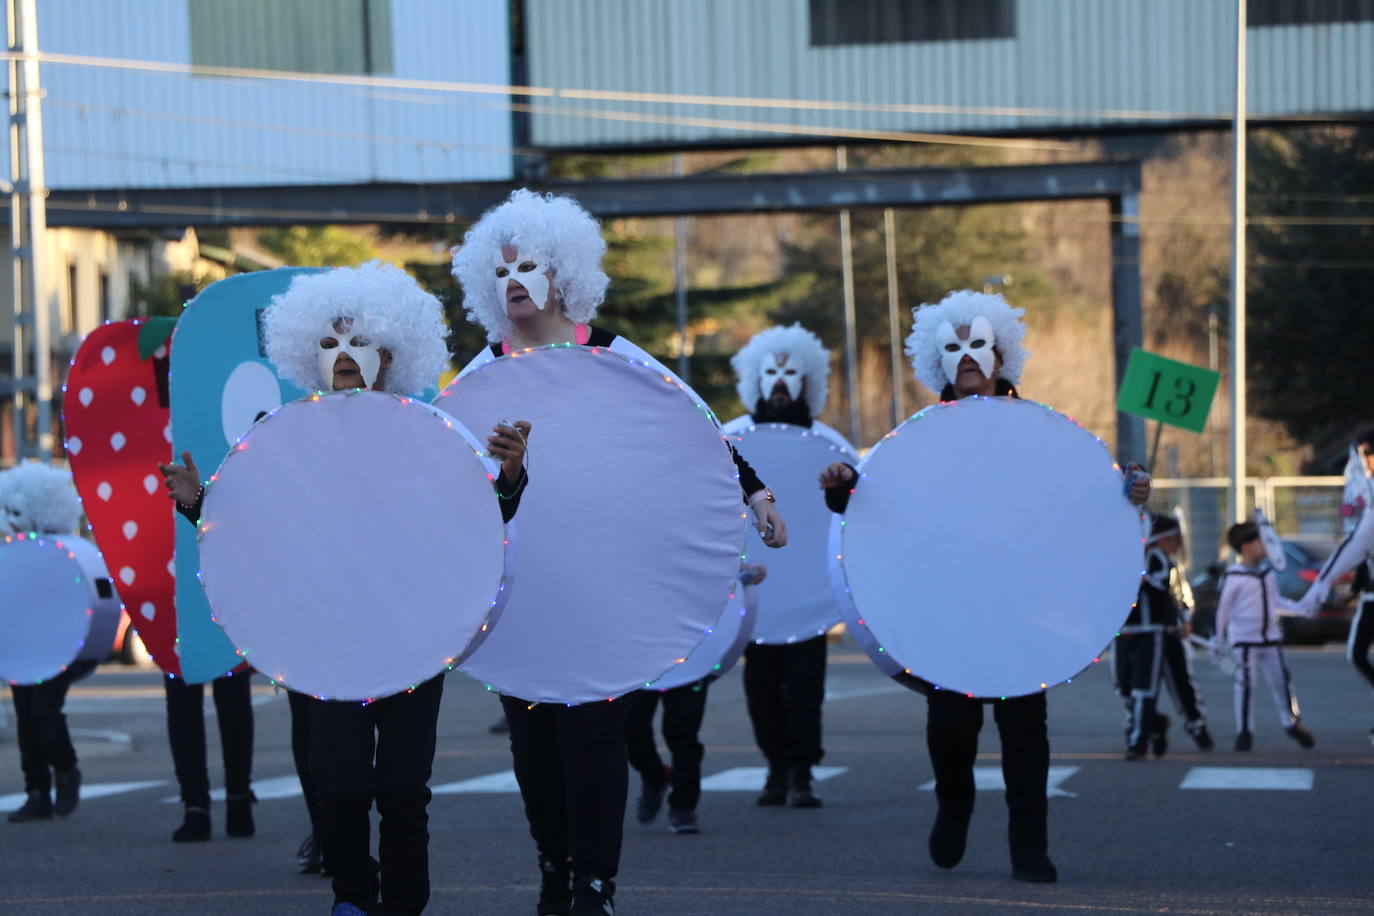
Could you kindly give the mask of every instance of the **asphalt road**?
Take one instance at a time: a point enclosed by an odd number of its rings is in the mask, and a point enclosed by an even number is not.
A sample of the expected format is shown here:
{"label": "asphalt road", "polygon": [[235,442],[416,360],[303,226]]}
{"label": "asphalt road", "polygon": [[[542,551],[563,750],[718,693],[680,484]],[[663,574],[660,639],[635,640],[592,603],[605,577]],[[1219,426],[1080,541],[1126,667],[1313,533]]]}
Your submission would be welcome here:
{"label": "asphalt road", "polygon": [[[731,771],[762,765],[749,729],[738,671],[712,686],[703,739],[707,746],[701,835],[674,836],[662,821],[647,828],[629,821],[616,904],[621,915],[1007,913],[1320,914],[1374,912],[1374,697],[1335,648],[1290,652],[1295,687],[1318,747],[1304,751],[1283,735],[1266,693],[1260,694],[1254,752],[1234,753],[1229,681],[1199,658],[1199,674],[1219,748],[1204,755],[1176,730],[1165,758],[1135,763],[1120,759],[1121,712],[1102,664],[1050,693],[1052,760],[1051,852],[1062,877],[1056,886],[1030,886],[1010,881],[1002,794],[982,791],[963,864],[945,873],[929,863],[924,843],[934,811],[921,699],[886,680],[850,647],[832,646],[825,720],[826,766],[838,769],[817,785],[826,806],[818,810],[762,809],[753,804],[759,776]],[[256,685],[256,838],[230,840],[222,835],[223,808],[216,803],[214,841],[186,846],[169,842],[180,815],[165,737],[161,688],[156,673],[108,666],[74,688],[67,705],[88,789],[80,810],[64,821],[0,826],[0,914],[324,914],[332,903],[327,880],[295,874],[294,853],[308,827],[290,757],[287,703],[264,684]],[[431,803],[432,914],[533,914],[538,880],[534,851],[510,777],[506,739],[486,731],[500,713],[494,697],[462,676],[448,677],[432,787],[445,787]],[[0,796],[22,792],[11,711],[0,727]],[[999,750],[990,716],[978,764],[996,781]],[[212,785],[220,778],[217,738],[210,720]]]}

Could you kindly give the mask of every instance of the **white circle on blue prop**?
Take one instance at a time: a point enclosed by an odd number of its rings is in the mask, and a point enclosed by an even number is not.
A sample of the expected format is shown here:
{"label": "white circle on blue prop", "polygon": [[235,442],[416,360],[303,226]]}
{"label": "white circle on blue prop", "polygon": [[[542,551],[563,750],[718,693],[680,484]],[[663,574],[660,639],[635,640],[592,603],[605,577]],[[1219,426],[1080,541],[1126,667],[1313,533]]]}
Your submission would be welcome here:
{"label": "white circle on blue prop", "polygon": [[0,634],[0,678],[14,685],[32,685],[51,679],[77,660],[103,660],[108,656],[119,621],[120,602],[112,589],[97,547],[77,536],[29,535],[5,536],[0,542]]}
{"label": "white circle on blue prop", "polygon": [[372,700],[399,693],[454,667],[482,641],[495,623],[511,584],[514,529],[505,525],[491,480],[498,467],[481,456],[479,441],[453,419],[423,403],[378,392],[354,391],[304,398],[281,407],[258,422],[229,453],[206,491],[199,534],[202,583],[216,620],[244,659],[264,675],[294,690],[330,700]]}
{"label": "white circle on blue prop", "polygon": [[767,553],[768,576],[759,596],[759,612],[752,639],[755,643],[786,644],[820,636],[841,620],[840,606],[829,586],[827,563],[829,554],[828,535],[832,514],[821,499],[817,481],[821,471],[835,461],[856,465],[859,460],[852,447],[837,434],[823,427],[812,429],[790,424],[774,423],[737,427],[733,421],[727,428],[738,451],[774,493],[787,526],[788,544],[783,550],[767,551],[753,525],[746,537],[746,553],[757,558]]}
{"label": "white circle on blue prop", "polygon": [[721,677],[730,671],[742,655],[752,636],[757,617],[758,603],[757,599],[758,587],[737,583],[736,588],[716,624],[703,642],[697,646],[682,664],[676,666],[647,689],[667,690],[695,683],[707,677]]}
{"label": "white circle on blue prop", "polygon": [[1261,542],[1269,564],[1277,573],[1285,570],[1287,566],[1287,558],[1283,548],[1282,542],[1272,524],[1267,518],[1261,508],[1254,508],[1255,520]]}
{"label": "white circle on blue prop", "polygon": [[522,574],[497,628],[461,670],[496,691],[531,702],[581,703],[618,697],[651,684],[687,658],[719,619],[739,570],[744,530],[744,506],[734,463],[709,410],[681,383],[646,364],[600,347],[554,346],[513,353],[458,377],[435,403],[482,435],[503,419],[530,421],[529,482],[517,515],[522,537]]}
{"label": "white circle on blue prop", "polygon": [[1144,561],[1140,513],[1124,496],[1124,477],[1101,441],[1079,424],[1041,404],[1009,398],[969,398],[924,409],[881,440],[868,455],[845,515],[837,524],[834,579],[846,621],[861,646],[886,674],[907,673],[939,688],[984,698],[1025,695],[1069,680],[1099,658],[1134,604]]}

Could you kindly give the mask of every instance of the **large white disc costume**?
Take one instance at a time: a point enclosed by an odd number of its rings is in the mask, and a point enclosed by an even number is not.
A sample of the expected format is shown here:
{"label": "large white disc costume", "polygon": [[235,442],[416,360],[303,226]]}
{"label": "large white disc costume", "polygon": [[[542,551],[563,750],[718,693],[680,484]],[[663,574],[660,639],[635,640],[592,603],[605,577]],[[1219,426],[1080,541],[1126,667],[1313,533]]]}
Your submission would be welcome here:
{"label": "large white disc costume", "polygon": [[[821,470],[837,460],[856,466],[859,460],[853,448],[839,434],[817,422],[811,429],[786,423],[753,424],[747,416],[724,426],[741,454],[774,492],[787,523],[788,546],[767,556],[768,575],[753,636],[755,643],[786,644],[823,634],[840,620],[840,607],[829,585],[827,566],[830,512],[819,497],[817,478]],[[764,553],[764,546],[756,529],[751,529],[746,541],[746,550],[752,557]]]}
{"label": "large white disc costume", "polygon": [[942,689],[991,698],[1028,694],[1068,680],[1092,663],[1114,636],[1134,602],[1142,572],[1141,516],[1123,495],[1123,475],[1099,440],[1073,421],[1038,403],[1002,398],[967,398],[924,409],[878,443],[860,468],[861,477],[843,517],[834,518],[832,533],[834,578],[849,629],[879,667],[889,674],[907,673]]}
{"label": "large white disc costume", "polygon": [[109,655],[119,623],[121,606],[96,545],[75,536],[19,534],[0,539],[0,633],[0,679],[16,685],[34,685],[54,677],[75,661],[102,661]]}
{"label": "large white disc costume", "polygon": [[203,585],[215,618],[243,657],[262,673],[292,689],[328,699],[370,700],[398,693],[459,664],[491,630],[509,590],[514,533],[504,525],[491,480],[498,470],[469,431],[429,405],[383,393],[355,391],[296,400],[261,419],[230,452],[206,492],[199,535]]}
{"label": "large white disc costume", "polygon": [[522,573],[499,626],[461,669],[498,692],[535,702],[580,703],[617,697],[658,680],[691,653],[720,618],[738,572],[743,541],[743,503],[734,463],[708,409],[672,375],[604,348],[563,345],[520,351],[464,372],[435,403],[473,429],[487,429],[504,419],[531,421],[528,486],[517,515],[522,535]]}
{"label": "large white disc costume", "polygon": [[758,606],[756,586],[736,583],[735,590],[716,624],[703,642],[697,646],[682,664],[677,665],[657,681],[650,685],[648,689],[667,690],[688,685],[709,677],[719,677],[729,672],[742,655],[754,632]]}

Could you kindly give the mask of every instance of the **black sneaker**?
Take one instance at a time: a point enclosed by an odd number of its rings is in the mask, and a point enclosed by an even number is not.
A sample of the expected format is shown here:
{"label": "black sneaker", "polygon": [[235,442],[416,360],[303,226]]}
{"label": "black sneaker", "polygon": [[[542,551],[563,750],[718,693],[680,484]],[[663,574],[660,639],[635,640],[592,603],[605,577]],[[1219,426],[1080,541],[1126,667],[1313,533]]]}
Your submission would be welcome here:
{"label": "black sneaker", "polygon": [[615,909],[613,899],[615,884],[609,879],[579,877],[574,879],[572,907],[569,911],[570,916],[577,914],[598,914],[598,916],[614,916]]}
{"label": "black sneaker", "polygon": [[930,856],[934,864],[943,869],[951,869],[958,865],[964,855],[968,830],[973,808],[972,802],[965,805],[954,803],[941,803],[937,809],[937,815],[929,837],[928,846]]}
{"label": "black sneaker", "polygon": [[242,795],[228,796],[226,803],[226,816],[225,833],[231,837],[252,837],[256,831],[251,807],[257,800],[252,790]]}
{"label": "black sneaker", "polygon": [[1309,749],[1315,746],[1315,738],[1306,728],[1296,721],[1293,725],[1285,729],[1286,733],[1303,748]]}
{"label": "black sneaker", "polygon": [[651,824],[657,817],[670,786],[669,778],[670,770],[665,765],[661,781],[652,783],[648,781],[643,782],[637,805],[637,819],[640,824]]}
{"label": "black sneaker", "polygon": [[190,842],[209,841],[211,834],[211,822],[209,812],[202,808],[186,807],[183,823],[172,835],[172,841],[177,842]]}
{"label": "black sneaker", "polygon": [[1214,746],[1214,741],[1207,728],[1205,721],[1197,720],[1187,723],[1184,728],[1201,751],[1211,751]]}
{"label": "black sneaker", "polygon": [[789,784],[788,803],[795,808],[819,808],[823,804],[820,798],[813,793],[812,786],[812,774],[810,766],[799,766],[792,769],[789,775]]}
{"label": "black sneaker", "polygon": [[668,815],[668,823],[673,832],[679,834],[700,834],[700,829],[698,817],[695,811],[686,809],[670,809]]}
{"label": "black sneaker", "polygon": [[77,807],[79,803],[79,790],[81,783],[81,771],[75,765],[67,772],[55,772],[54,781],[55,791],[54,814],[64,817],[70,815]]}
{"label": "black sneaker", "polygon": [[1057,869],[1046,853],[1039,853],[1021,855],[1013,860],[1012,879],[1032,883],[1057,883]]}
{"label": "black sneaker", "polygon": [[765,785],[761,793],[756,800],[756,804],[760,806],[781,806],[787,803],[787,772],[779,765],[770,764]]}
{"label": "black sneaker", "polygon": [[1242,752],[1247,752],[1251,750],[1253,745],[1253,737],[1251,732],[1247,731],[1240,731],[1235,738],[1234,750]]}
{"label": "black sneaker", "polygon": [[573,897],[570,872],[566,863],[560,866],[541,857],[539,863],[541,874],[541,887],[536,916],[568,916],[572,905]]}
{"label": "black sneaker", "polygon": [[300,845],[296,857],[296,862],[301,874],[318,874],[323,868],[323,857],[322,850],[313,833],[306,836]]}
{"label": "black sneaker", "polygon": [[17,823],[41,820],[51,820],[55,814],[49,791],[30,790],[27,794],[26,800],[22,806],[16,810],[9,813],[6,820],[11,823]]}
{"label": "black sneaker", "polygon": [[1167,733],[1170,722],[1169,718],[1162,714],[1155,714],[1155,725],[1149,737],[1150,751],[1156,758],[1164,756],[1167,751],[1168,746]]}

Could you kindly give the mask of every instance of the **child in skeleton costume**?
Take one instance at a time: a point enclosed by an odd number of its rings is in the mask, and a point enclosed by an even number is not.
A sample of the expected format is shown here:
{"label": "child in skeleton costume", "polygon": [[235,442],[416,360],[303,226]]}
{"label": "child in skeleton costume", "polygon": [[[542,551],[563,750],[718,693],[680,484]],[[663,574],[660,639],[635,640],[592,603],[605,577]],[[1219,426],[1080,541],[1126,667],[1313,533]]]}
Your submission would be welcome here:
{"label": "child in skeleton costume", "polygon": [[1239,556],[1239,561],[1227,569],[1220,582],[1216,618],[1214,653],[1227,644],[1237,666],[1234,692],[1237,729],[1236,751],[1250,751],[1253,745],[1253,716],[1252,693],[1256,668],[1262,670],[1271,690],[1280,721],[1288,735],[1306,749],[1314,746],[1314,737],[1299,721],[1299,709],[1283,654],[1280,615],[1300,615],[1302,610],[1279,594],[1276,572],[1267,566],[1265,551],[1256,523],[1244,521],[1227,530],[1227,542]]}
{"label": "child in skeleton costume", "polygon": [[[291,692],[293,750],[312,823],[312,835],[302,847],[303,858],[315,844],[334,877],[335,914],[380,913],[421,913],[429,899],[427,804],[443,683],[442,673],[409,691],[366,703],[318,700]],[[266,354],[281,375],[306,390],[364,388],[413,395],[432,385],[449,360],[440,303],[400,269],[376,261],[356,267],[297,277],[286,292],[274,298],[263,317]],[[495,485],[505,521],[513,517],[526,481],[523,469],[524,444],[507,428],[497,428],[487,444],[503,464]],[[196,518],[203,493],[198,487],[199,473],[186,454],[187,468],[170,470],[168,486],[189,517]],[[375,801],[380,816],[378,863],[370,858],[369,810]]]}
{"label": "child in skeleton costume", "polygon": [[[463,306],[470,320],[486,329],[489,344],[462,370],[465,374],[512,351],[555,343],[605,348],[648,364],[666,376],[675,377],[638,346],[591,323],[610,283],[600,264],[606,248],[595,219],[571,198],[540,195],[521,188],[471,226],[453,255],[453,274],[463,287]],[[613,913],[628,783],[624,699],[574,705],[536,704],[504,694],[501,700],[509,728],[513,762],[531,832],[537,846],[542,879],[538,913]],[[761,531],[772,525],[774,547],[786,543],[786,529],[767,489],[743,460],[735,456],[741,486]]]}
{"label": "child in skeleton costume", "polygon": [[[991,703],[1000,738],[1009,820],[1009,842],[1014,879],[1033,882],[1056,882],[1057,870],[1047,854],[1047,783],[1049,760],[1046,693],[1041,692],[989,701],[941,690],[927,689],[927,744],[935,777],[938,812],[929,839],[930,858],[940,868],[953,868],[962,860],[975,797],[973,772],[984,703]],[[918,380],[945,402],[971,396],[1019,397],[1016,388],[1025,360],[1023,310],[1010,307],[1001,296],[960,290],[949,294],[938,304],[914,308],[914,328],[905,346]],[[833,511],[843,512],[859,479],[855,467],[837,462],[820,474],[827,504]],[[1137,506],[1147,501],[1151,480],[1139,469],[1128,496]],[[972,549],[972,545],[954,544],[951,549]],[[971,541],[977,534],[968,531],[962,535]]]}
{"label": "child in skeleton costume", "polygon": [[1178,522],[1170,516],[1157,515],[1153,518],[1145,556],[1145,568],[1136,602],[1116,639],[1112,659],[1114,681],[1126,707],[1126,760],[1142,759],[1149,748],[1157,758],[1167,750],[1168,719],[1156,707],[1165,658],[1164,638],[1169,631],[1177,632],[1182,614],[1171,588],[1170,578],[1175,569],[1166,546],[1180,531]]}
{"label": "child in skeleton costume", "polygon": [[[34,685],[11,685],[11,695],[15,709],[17,739],[27,798],[21,807],[7,815],[10,823],[43,820],[71,814],[78,805],[81,774],[63,710],[66,695],[71,684],[90,674],[96,668],[96,661],[75,661],[56,676]],[[0,474],[0,536],[31,531],[43,535],[69,535],[75,533],[81,516],[81,505],[69,472],[30,460]]]}
{"label": "child in skeleton costume", "polygon": [[1172,534],[1163,534],[1154,546],[1162,553],[1169,565],[1167,577],[1168,591],[1179,613],[1179,621],[1176,626],[1166,627],[1161,636],[1163,656],[1162,663],[1163,680],[1173,700],[1174,708],[1184,717],[1183,728],[1201,751],[1210,751],[1215,745],[1207,727],[1205,707],[1184,642],[1190,635],[1192,626],[1193,595],[1183,571],[1174,560],[1183,550],[1183,537],[1181,527],[1174,518]]}
{"label": "child in skeleton costume", "polygon": [[[823,757],[821,721],[825,686],[827,647],[825,634],[790,643],[766,644],[752,641],[745,650],[744,687],[756,743],[768,762],[768,776],[756,803],[765,806],[819,807],[822,801],[813,793],[811,770]],[[815,419],[823,411],[828,393],[829,354],[817,336],[797,324],[790,327],[775,327],[759,332],[732,359],[739,396],[750,412],[722,426],[727,434],[743,432],[752,424],[788,424],[808,429],[854,451],[837,432]],[[768,606],[766,596],[760,610],[766,614]]]}
{"label": "child in skeleton costume", "polygon": [[[1374,429],[1369,429],[1353,444],[1346,470],[1346,487],[1341,510],[1345,523],[1345,535],[1323,566],[1318,576],[1300,602],[1301,609],[1308,615],[1314,615],[1325,600],[1333,584],[1355,569],[1353,589],[1358,595],[1356,612],[1350,626],[1347,647],[1347,659],[1374,688],[1374,668],[1369,659],[1370,648],[1374,643],[1374,509]],[[1369,737],[1374,741],[1374,728]]]}

